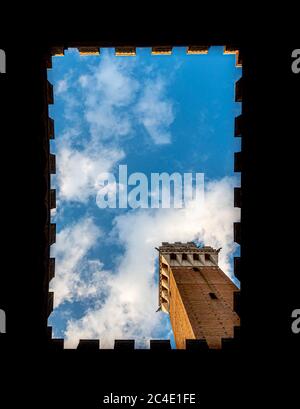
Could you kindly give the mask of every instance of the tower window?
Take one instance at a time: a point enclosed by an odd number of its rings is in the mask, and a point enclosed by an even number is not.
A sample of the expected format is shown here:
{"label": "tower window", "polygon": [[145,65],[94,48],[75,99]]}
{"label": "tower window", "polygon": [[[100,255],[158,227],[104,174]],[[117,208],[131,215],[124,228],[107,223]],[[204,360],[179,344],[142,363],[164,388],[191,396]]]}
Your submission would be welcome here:
{"label": "tower window", "polygon": [[199,254],[193,254],[193,260],[198,260],[199,262]]}
{"label": "tower window", "polygon": [[182,260],[187,260],[187,254],[183,253],[182,256]]}
{"label": "tower window", "polygon": [[211,299],[218,299],[218,298],[215,293],[210,292],[209,295]]}
{"label": "tower window", "polygon": [[175,253],[171,253],[170,255],[170,259],[172,260],[176,260],[176,254]]}
{"label": "tower window", "polygon": [[206,252],[205,257],[205,261],[210,261],[210,254],[207,254]]}

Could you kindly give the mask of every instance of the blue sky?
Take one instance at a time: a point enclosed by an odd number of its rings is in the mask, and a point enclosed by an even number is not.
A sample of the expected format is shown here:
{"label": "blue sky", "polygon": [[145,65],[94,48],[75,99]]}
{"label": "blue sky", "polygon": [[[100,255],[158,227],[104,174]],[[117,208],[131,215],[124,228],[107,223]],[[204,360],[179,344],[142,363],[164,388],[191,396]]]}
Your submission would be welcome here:
{"label": "blue sky", "polygon": [[[57,226],[57,240],[50,250],[56,261],[56,276],[51,282],[55,308],[49,319],[55,337],[64,337],[66,347],[75,347],[80,338],[100,338],[101,347],[112,347],[114,339],[134,338],[138,347],[148,347],[149,339],[172,337],[168,315],[156,311],[158,303],[156,247],[163,241],[196,241],[221,248],[220,265],[226,274],[232,277],[232,256],[239,250],[233,242],[232,222],[239,219],[238,209],[233,209],[233,187],[239,185],[239,177],[233,173],[233,152],[240,150],[239,139],[234,137],[234,117],[240,113],[240,104],[234,102],[234,82],[241,76],[241,70],[235,67],[235,55],[223,55],[223,47],[211,47],[207,55],[187,55],[184,47],[174,48],[171,56],[152,56],[149,48],[138,48],[136,57],[115,57],[113,49],[101,49],[101,56],[80,56],[77,50],[67,50],[64,57],[53,57],[53,69],[48,70],[48,78],[54,86],[54,105],[50,107],[50,115],[55,121],[56,140],[51,141],[51,151],[57,155],[57,174],[51,178],[52,187],[57,189],[57,208],[51,215]],[[118,177],[118,165],[127,165],[129,174],[142,171],[149,179],[151,172],[205,173],[205,208],[169,209],[100,209],[95,202],[99,187],[99,173],[109,172]]]}

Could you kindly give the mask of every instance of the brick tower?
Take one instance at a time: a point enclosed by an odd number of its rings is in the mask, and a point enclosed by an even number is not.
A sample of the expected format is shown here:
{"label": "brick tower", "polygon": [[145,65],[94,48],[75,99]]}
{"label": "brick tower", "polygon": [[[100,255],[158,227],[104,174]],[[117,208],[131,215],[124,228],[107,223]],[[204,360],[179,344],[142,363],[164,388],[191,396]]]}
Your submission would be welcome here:
{"label": "brick tower", "polygon": [[186,349],[186,339],[205,339],[209,348],[221,348],[222,338],[233,338],[234,326],[239,326],[239,317],[233,310],[234,292],[240,291],[218,266],[218,254],[220,250],[216,250],[211,247],[198,247],[192,242],[184,243],[176,242],[172,244],[163,242],[159,249],[159,305],[163,311],[169,313],[177,349]]}

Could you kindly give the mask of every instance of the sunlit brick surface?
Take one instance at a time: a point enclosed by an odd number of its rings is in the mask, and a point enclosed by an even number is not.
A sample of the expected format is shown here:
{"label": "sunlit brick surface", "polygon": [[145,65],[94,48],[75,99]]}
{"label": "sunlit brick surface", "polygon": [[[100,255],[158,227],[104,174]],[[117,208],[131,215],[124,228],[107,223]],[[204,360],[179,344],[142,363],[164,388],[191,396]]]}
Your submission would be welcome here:
{"label": "sunlit brick surface", "polygon": [[[233,325],[239,325],[239,318],[233,310],[233,291],[239,290],[218,267],[203,267],[198,269],[201,271],[195,271],[191,268],[172,268],[170,280],[170,316],[175,338],[177,348],[185,348],[185,339],[206,339],[207,343],[210,348],[221,348],[221,338],[233,338]],[[212,299],[209,293],[214,293],[218,299]]]}

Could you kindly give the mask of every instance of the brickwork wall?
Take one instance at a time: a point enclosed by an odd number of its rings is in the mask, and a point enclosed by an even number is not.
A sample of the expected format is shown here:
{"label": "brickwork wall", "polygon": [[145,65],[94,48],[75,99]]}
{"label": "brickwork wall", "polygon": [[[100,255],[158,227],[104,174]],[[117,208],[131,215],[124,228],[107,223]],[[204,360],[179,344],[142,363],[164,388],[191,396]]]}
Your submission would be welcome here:
{"label": "brickwork wall", "polygon": [[172,271],[170,273],[170,319],[175,339],[177,349],[185,349],[186,345],[184,344],[186,339],[196,339],[190,320],[182,300],[177,284]]}
{"label": "brickwork wall", "polygon": [[[233,292],[239,290],[222,271],[219,267],[212,267],[208,266],[199,268],[199,271],[194,271],[193,268],[173,267],[171,277],[170,312],[171,322],[176,342],[177,348],[185,348],[185,339],[205,339],[210,348],[221,348],[221,338],[233,338],[233,325],[239,325],[239,317],[233,310]],[[212,299],[209,293],[214,293],[218,299]]]}

